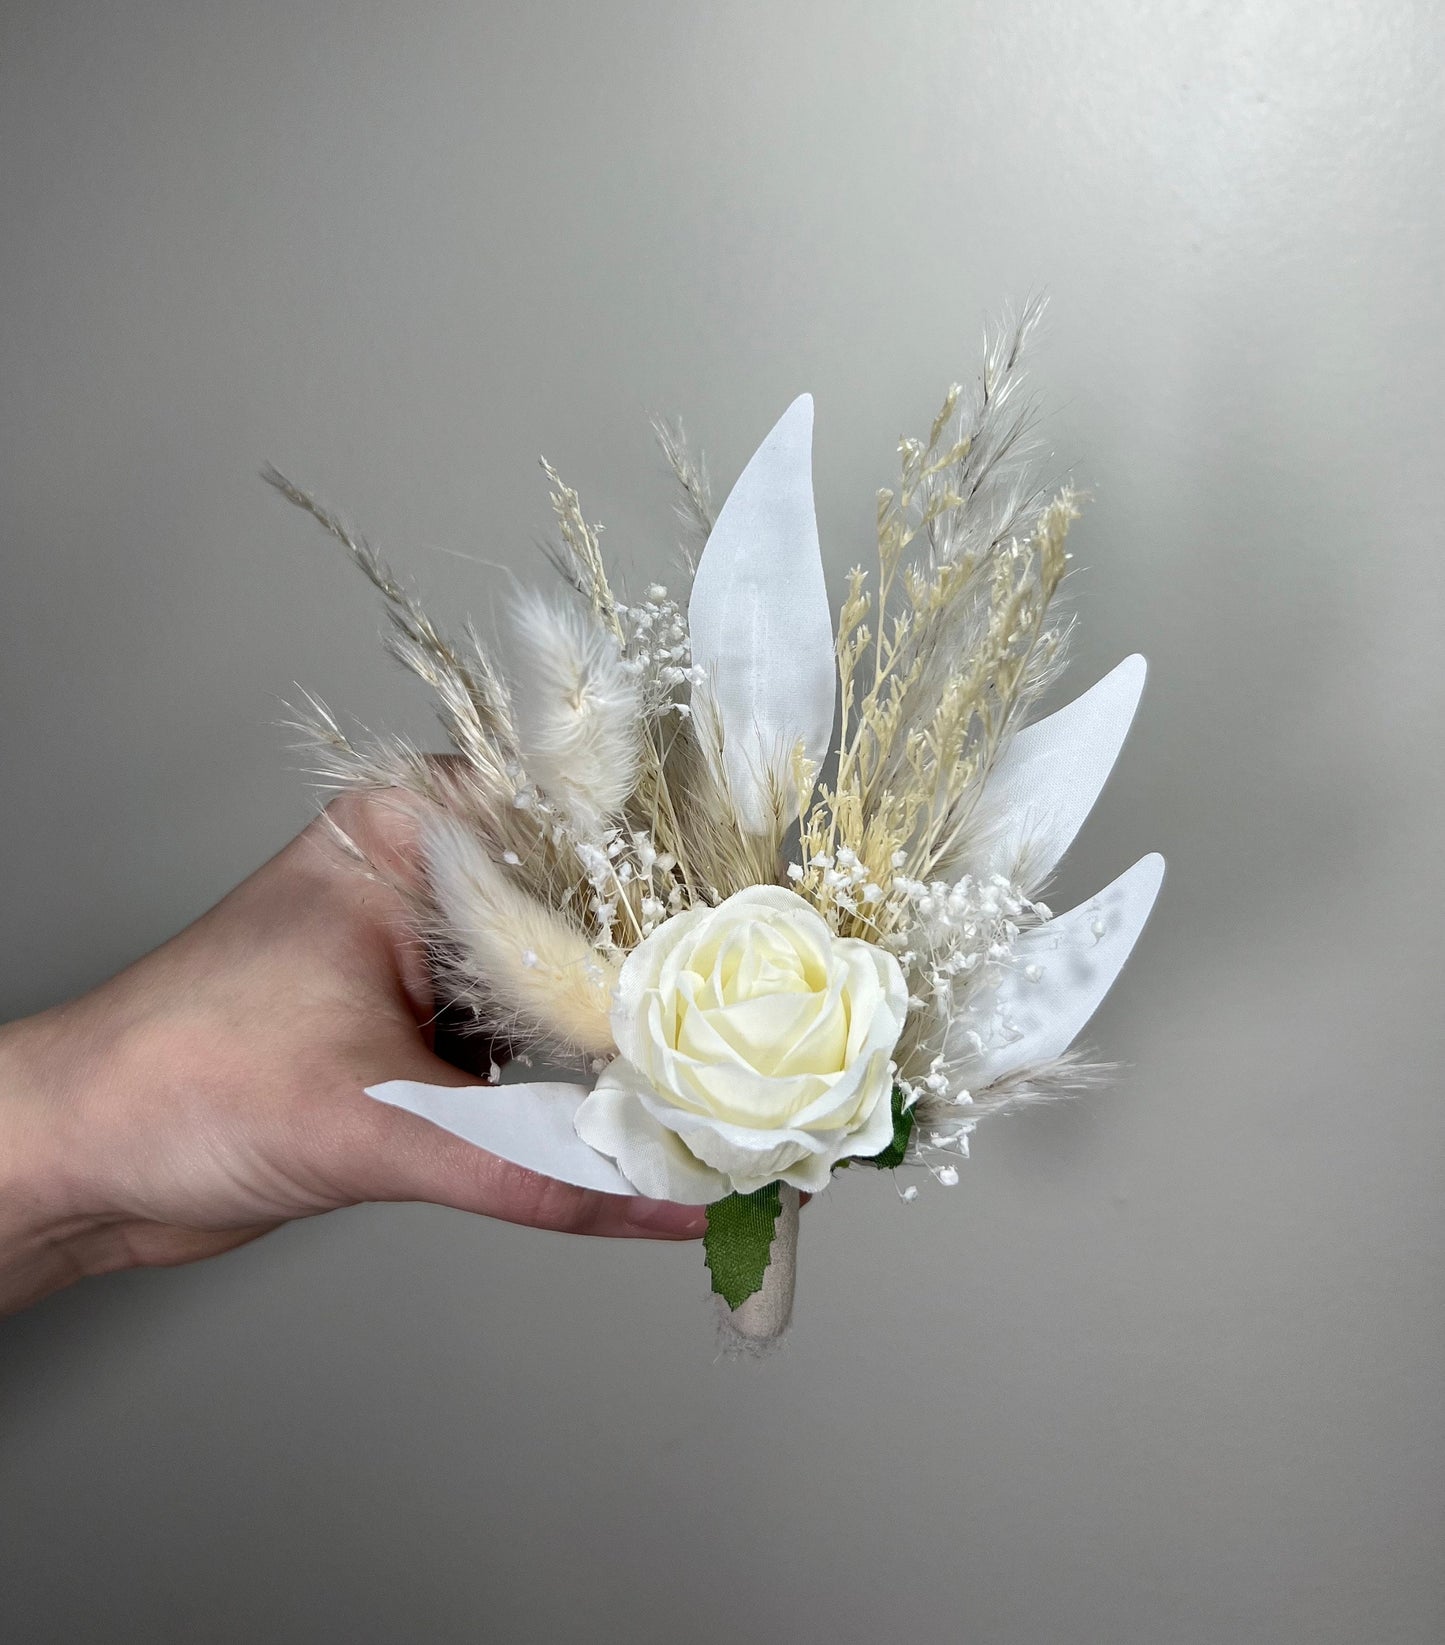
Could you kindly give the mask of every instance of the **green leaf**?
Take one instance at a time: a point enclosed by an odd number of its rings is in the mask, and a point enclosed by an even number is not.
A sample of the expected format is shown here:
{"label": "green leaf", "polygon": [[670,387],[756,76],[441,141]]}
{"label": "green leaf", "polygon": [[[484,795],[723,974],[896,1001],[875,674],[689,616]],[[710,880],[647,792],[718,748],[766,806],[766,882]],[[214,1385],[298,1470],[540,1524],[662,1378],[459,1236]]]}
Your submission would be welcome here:
{"label": "green leaf", "polygon": [[913,1110],[903,1108],[903,1094],[901,1088],[895,1085],[892,1093],[893,1137],[891,1143],[877,1155],[858,1159],[857,1163],[868,1165],[881,1169],[894,1169],[903,1163],[914,1126],[915,1118]]}
{"label": "green leaf", "polygon": [[775,1182],[749,1195],[733,1194],[707,1207],[707,1228],[704,1240],[706,1262],[712,1276],[712,1288],[733,1310],[761,1287],[768,1265],[781,1203],[780,1184]]}

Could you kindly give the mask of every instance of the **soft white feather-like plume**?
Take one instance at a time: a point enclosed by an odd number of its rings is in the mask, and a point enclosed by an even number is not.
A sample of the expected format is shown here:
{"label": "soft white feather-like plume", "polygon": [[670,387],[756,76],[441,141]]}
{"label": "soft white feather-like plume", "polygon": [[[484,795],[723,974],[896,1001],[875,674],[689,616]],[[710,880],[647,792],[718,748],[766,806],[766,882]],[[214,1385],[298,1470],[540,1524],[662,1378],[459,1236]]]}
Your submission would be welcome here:
{"label": "soft white feather-like plume", "polygon": [[443,985],[475,1007],[489,1029],[549,1043],[590,1057],[615,1055],[609,1015],[616,978],[614,965],[571,922],[518,888],[505,868],[493,862],[476,836],[453,820],[440,816],[428,824],[423,841],[429,879],[440,919],[440,955]]}
{"label": "soft white feather-like plume", "polygon": [[519,656],[513,684],[518,741],[527,776],[545,795],[585,828],[620,812],[636,786],[642,750],[641,699],[638,681],[623,659],[618,641],[586,611],[533,590],[518,595],[511,609]]}

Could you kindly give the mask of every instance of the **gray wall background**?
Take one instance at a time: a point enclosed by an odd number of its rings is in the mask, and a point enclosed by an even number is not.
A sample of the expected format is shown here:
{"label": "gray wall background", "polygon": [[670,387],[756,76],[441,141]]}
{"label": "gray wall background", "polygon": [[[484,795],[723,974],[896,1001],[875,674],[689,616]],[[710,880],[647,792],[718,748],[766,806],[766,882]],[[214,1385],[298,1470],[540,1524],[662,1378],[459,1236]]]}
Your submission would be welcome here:
{"label": "gray wall background", "polygon": [[102,977],[191,918],[304,824],[313,803],[274,723],[296,679],[370,722],[423,731],[426,708],[379,653],[377,613],[359,579],[255,478],[269,457],[344,506],[446,607],[486,614],[507,567],[532,577],[547,509],[535,455],[556,460],[641,580],[667,565],[671,499],[646,419],[682,410],[723,487],[795,391],[818,397],[817,489],[831,576],[868,552],[873,492],[953,376],[973,370],[983,316],[1039,285],[1054,298],[1040,365],[1049,449],[1096,495],[1077,536],[1078,689],[1137,647],[1154,667],[1131,747],[1065,870],[1063,907],[1157,846],[1171,861],[1162,905],[1093,1038],[1129,1066],[1113,1093],[985,1130],[961,1186],[900,1207],[886,1182],[846,1182],[806,1219],[799,1320],[786,1355],[757,1370],[714,1364],[700,1252],[571,1242],[422,1207],[359,1210],[295,1228],[205,1268],[86,1285],[0,1328],[0,1632],[18,1641],[322,1641],[903,1640],[1076,1645],[1421,1644],[1443,1637],[1441,845],[1442,14],[1436,5],[1315,0],[677,5],[7,0],[0,12],[1,1014],[23,1014]]}

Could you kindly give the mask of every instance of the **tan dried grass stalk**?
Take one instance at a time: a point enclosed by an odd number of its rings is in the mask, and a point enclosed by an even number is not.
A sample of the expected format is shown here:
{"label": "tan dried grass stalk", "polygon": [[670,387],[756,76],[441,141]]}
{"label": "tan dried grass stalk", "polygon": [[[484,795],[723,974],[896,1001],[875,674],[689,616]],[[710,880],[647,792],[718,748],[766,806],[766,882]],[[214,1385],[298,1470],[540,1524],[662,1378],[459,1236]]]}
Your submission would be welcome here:
{"label": "tan dried grass stalk", "polygon": [[[985,781],[1012,730],[1060,665],[1068,626],[1051,618],[1051,605],[1068,566],[1064,539],[1077,511],[1076,495],[1067,488],[1040,509],[1006,472],[1027,435],[1028,415],[1012,407],[1019,355],[1038,313],[1030,309],[1003,341],[994,340],[974,403],[965,416],[961,388],[951,388],[925,440],[903,440],[898,488],[878,493],[876,590],[861,567],[853,569],[838,623],[837,648],[842,703],[836,775],[808,813],[803,829],[804,891],[828,911],[834,902],[814,861],[851,848],[885,892],[896,874],[924,880],[945,873],[967,853],[969,822]],[[848,934],[875,935],[890,916],[886,898],[866,916],[844,917]],[[1026,536],[1012,534],[1026,520]]]}

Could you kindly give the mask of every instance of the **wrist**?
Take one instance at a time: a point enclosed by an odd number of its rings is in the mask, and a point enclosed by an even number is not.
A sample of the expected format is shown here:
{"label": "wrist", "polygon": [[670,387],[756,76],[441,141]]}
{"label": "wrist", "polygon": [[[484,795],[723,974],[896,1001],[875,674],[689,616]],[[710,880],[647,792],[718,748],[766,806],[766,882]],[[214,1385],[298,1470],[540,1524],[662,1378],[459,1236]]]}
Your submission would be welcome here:
{"label": "wrist", "polygon": [[86,1215],[71,1187],[68,1163],[75,1093],[59,1089],[54,1042],[57,1036],[47,1014],[0,1026],[0,1316],[17,1310],[93,1271],[86,1255],[98,1219]]}

